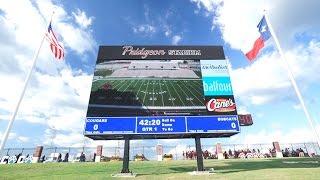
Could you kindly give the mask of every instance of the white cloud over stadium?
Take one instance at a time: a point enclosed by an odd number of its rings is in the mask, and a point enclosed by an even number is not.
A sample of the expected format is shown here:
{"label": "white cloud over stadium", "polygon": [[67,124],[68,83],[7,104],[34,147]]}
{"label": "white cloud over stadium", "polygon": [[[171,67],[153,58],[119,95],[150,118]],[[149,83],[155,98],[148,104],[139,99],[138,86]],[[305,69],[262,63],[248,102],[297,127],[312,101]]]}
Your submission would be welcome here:
{"label": "white cloud over stadium", "polygon": [[[8,120],[13,111],[14,107],[21,92],[24,80],[29,69],[33,54],[38,47],[43,34],[46,29],[47,21],[52,11],[49,10],[55,10],[55,14],[53,20],[53,27],[59,35],[65,47],[66,54],[71,51],[73,51],[80,55],[84,55],[95,52],[96,43],[92,36],[92,32],[90,26],[94,17],[88,17],[84,11],[77,9],[73,13],[69,14],[65,11],[62,5],[48,1],[33,1],[26,0],[14,2],[0,1],[0,19],[1,23],[0,28],[2,33],[0,36],[1,49],[0,82],[5,85],[0,90],[0,104],[1,120]],[[67,64],[68,58],[60,62],[54,60],[46,41],[42,46],[37,65],[37,70],[33,73],[31,82],[28,87],[16,120],[25,122],[43,124],[46,128],[54,126],[58,131],[57,138],[62,136],[77,137],[81,135],[86,111],[90,85],[92,76],[86,73],[81,70],[73,69]],[[66,138],[64,143],[71,145],[80,141],[79,139],[71,138]],[[28,141],[29,139],[19,136],[19,132],[13,132],[20,141]],[[41,141],[48,141],[45,138]],[[4,132],[4,127],[0,129]]]}

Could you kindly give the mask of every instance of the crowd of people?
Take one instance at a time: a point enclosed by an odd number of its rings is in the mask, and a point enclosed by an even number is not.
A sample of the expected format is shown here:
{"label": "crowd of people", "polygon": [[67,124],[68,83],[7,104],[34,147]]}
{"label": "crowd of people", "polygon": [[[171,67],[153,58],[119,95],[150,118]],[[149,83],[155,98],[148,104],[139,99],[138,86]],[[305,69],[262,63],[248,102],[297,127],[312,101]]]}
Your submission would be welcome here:
{"label": "crowd of people", "polygon": [[316,155],[315,154],[314,152],[311,152],[308,154],[305,152],[304,151],[302,148],[297,148],[296,150],[292,149],[290,150],[289,148],[285,148],[285,150],[282,150],[283,157],[303,157],[308,156],[312,157]]}
{"label": "crowd of people", "polygon": [[271,154],[269,153],[263,153],[259,150],[261,149],[252,149],[252,150],[247,148],[248,149],[235,150],[233,152],[230,148],[227,153],[226,150],[223,154],[223,155],[225,159],[234,158],[256,158],[271,157]]}
{"label": "crowd of people", "polygon": [[[183,151],[183,159],[187,159],[190,160],[188,159],[192,160],[197,158],[197,154],[196,151],[192,150],[190,151]],[[212,159],[216,158],[215,154],[212,153],[207,150],[204,150],[202,154],[204,159]]]}
{"label": "crowd of people", "polygon": [[[223,152],[218,156],[223,156],[224,159],[250,158],[268,158],[275,157],[280,154],[277,153],[275,148],[264,149],[262,150],[258,149],[254,149],[244,148],[246,149],[233,150],[229,149]],[[74,162],[78,162],[95,161],[96,153],[93,153],[93,157],[89,155],[87,160],[85,153],[81,152],[74,156],[69,157],[69,153],[64,154],[58,153],[53,153],[40,156],[39,162],[45,163],[50,162],[67,162],[71,161]],[[292,148],[286,148],[281,150],[283,157],[314,157],[315,153],[313,149],[307,149],[305,150],[301,148],[294,149]],[[197,159],[197,153],[195,149],[191,150],[187,150],[182,152],[183,160],[193,160]],[[203,159],[217,159],[218,157],[217,152],[206,150],[202,152]],[[5,163],[12,162],[16,161],[16,164],[19,160],[19,157],[21,157],[23,153],[20,153],[12,157],[7,156],[7,159],[3,159]],[[22,157],[20,161],[28,158],[29,154]],[[142,159],[146,159],[146,158],[142,153]]]}
{"label": "crowd of people", "polygon": [[[64,154],[64,156],[60,153],[59,152],[57,156],[56,156],[54,152],[52,156],[52,153],[51,156],[47,157],[45,155],[41,156],[40,160],[39,161],[43,163],[48,162],[69,162],[69,153]],[[79,157],[76,157],[76,160],[77,158],[79,162],[84,162],[86,161],[86,157],[84,153],[82,151]]]}
{"label": "crowd of people", "polygon": [[[268,151],[261,152],[260,149],[251,149],[245,148],[247,149],[233,150],[233,151],[230,149],[227,151],[222,152],[224,159],[237,158],[267,158],[276,157],[276,152],[275,148],[267,150]],[[289,148],[285,148],[285,150],[282,150],[283,157],[306,157],[304,156],[314,157],[316,153],[308,153],[310,154],[305,153],[303,149],[301,148],[289,150]],[[197,155],[196,151],[195,150],[191,150],[187,151],[182,151],[183,159],[190,160],[196,159]],[[209,152],[208,150],[204,150],[202,154],[204,159],[214,159],[218,158],[218,156],[216,152]]]}

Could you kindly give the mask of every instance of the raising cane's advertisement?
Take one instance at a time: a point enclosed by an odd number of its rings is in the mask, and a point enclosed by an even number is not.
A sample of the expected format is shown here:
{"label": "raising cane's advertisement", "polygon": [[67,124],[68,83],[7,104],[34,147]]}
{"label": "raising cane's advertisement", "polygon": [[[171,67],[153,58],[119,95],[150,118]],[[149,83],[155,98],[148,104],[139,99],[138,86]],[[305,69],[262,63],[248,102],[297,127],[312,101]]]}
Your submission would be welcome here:
{"label": "raising cane's advertisement", "polygon": [[237,114],[235,101],[233,96],[208,96],[204,99],[206,99],[206,107],[208,111],[208,114],[215,115],[235,115]]}

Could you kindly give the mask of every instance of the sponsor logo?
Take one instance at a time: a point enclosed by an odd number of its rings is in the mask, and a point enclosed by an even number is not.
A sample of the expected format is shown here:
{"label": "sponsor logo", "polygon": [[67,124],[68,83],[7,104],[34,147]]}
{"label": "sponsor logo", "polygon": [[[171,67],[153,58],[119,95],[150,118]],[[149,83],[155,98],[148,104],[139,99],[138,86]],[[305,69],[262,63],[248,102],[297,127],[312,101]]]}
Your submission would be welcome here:
{"label": "sponsor logo", "polygon": [[228,67],[227,62],[226,60],[213,60],[215,61],[200,60],[201,66],[202,77],[229,77]]}
{"label": "sponsor logo", "polygon": [[208,111],[213,112],[231,112],[236,111],[236,105],[231,98],[212,98],[214,99],[210,99],[207,103],[206,106],[208,110]]}
{"label": "sponsor logo", "polygon": [[201,80],[203,80],[203,86],[204,94],[205,96],[218,95],[231,95],[233,94],[232,87],[230,80],[230,77],[205,77]]}
{"label": "sponsor logo", "polygon": [[213,82],[207,83],[205,82],[203,83],[204,91],[209,91],[214,92],[218,91],[219,92],[228,92],[232,91],[232,88],[230,83],[229,82],[223,83],[225,82],[214,81]]}
{"label": "sponsor logo", "polygon": [[227,71],[228,69],[227,65],[217,64],[202,64],[201,67],[202,70],[207,70],[222,71]]}

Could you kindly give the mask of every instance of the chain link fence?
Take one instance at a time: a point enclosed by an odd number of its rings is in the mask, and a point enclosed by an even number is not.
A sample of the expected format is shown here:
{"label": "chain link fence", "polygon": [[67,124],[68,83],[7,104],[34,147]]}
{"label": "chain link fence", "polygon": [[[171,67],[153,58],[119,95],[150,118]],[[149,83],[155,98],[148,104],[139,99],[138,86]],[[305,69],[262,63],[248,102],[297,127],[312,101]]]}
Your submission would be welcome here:
{"label": "chain link fence", "polygon": [[[44,147],[42,153],[40,160],[45,161],[51,160],[52,161],[57,160],[60,153],[62,162],[65,158],[68,153],[68,161],[79,161],[81,154],[84,154],[86,162],[94,161],[96,153],[97,147]],[[222,153],[233,154],[236,152],[258,152],[263,154],[268,153],[273,150],[273,146],[270,142],[270,144],[221,144],[222,149]],[[320,156],[320,149],[317,143],[308,142],[310,143],[280,143],[280,147],[283,151],[284,154],[287,150],[291,155],[288,157],[294,156],[293,153],[301,149],[303,150],[305,156]],[[193,159],[195,158],[188,158],[187,154],[194,153],[196,152],[195,145],[177,145],[175,146],[163,145],[163,154],[172,154],[173,160],[178,160]],[[130,147],[130,160],[134,160],[135,155],[143,155],[148,160],[157,160],[156,146],[149,146],[143,145],[139,146],[135,145]],[[3,152],[3,156],[15,156],[19,155],[28,156],[32,156],[36,148],[6,148]],[[102,157],[107,157],[112,159],[112,157],[116,157],[121,159],[124,151],[123,146],[118,146],[114,147],[103,147]],[[209,158],[216,158],[216,144],[210,145],[202,145],[202,149],[204,153],[210,154]]]}

